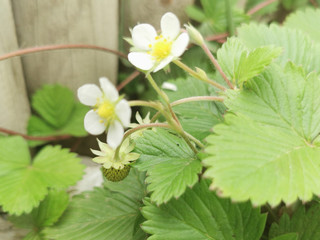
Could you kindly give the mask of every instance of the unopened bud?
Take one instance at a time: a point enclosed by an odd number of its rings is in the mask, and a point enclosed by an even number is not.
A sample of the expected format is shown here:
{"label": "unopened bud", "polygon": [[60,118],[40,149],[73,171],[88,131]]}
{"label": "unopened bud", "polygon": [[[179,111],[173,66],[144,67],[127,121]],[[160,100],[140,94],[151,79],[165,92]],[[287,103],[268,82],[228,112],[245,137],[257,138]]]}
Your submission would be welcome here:
{"label": "unopened bud", "polygon": [[190,37],[191,42],[195,44],[200,46],[204,44],[204,40],[203,37],[199,31],[189,23],[189,25],[185,24],[186,29]]}

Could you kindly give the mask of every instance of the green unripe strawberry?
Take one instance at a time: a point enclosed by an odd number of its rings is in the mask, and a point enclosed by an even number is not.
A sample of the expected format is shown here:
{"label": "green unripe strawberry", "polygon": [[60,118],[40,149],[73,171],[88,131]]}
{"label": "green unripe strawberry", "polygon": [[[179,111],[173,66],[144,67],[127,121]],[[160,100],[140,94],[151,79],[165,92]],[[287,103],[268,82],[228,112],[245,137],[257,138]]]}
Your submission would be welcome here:
{"label": "green unripe strawberry", "polygon": [[126,178],[130,171],[131,166],[127,165],[126,165],[121,169],[116,169],[112,167],[108,169],[102,167],[102,170],[103,174],[107,180],[114,182],[117,182],[123,180],[125,178]]}

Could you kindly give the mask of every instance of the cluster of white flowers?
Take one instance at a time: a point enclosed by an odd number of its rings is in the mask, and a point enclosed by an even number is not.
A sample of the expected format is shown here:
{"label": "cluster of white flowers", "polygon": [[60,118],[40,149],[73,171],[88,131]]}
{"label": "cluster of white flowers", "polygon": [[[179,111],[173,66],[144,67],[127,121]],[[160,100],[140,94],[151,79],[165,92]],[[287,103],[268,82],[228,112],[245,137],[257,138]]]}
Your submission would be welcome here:
{"label": "cluster of white flowers", "polygon": [[[85,84],[78,89],[78,98],[82,104],[92,107],[92,109],[85,115],[84,124],[86,131],[93,135],[97,135],[107,132],[107,144],[97,140],[101,151],[95,150],[91,150],[96,156],[93,161],[101,164],[106,169],[113,169],[120,170],[139,157],[139,154],[131,152],[135,146],[130,143],[128,138],[123,141],[124,129],[130,126],[131,110],[128,102],[120,95],[114,86],[107,78],[103,77],[99,79],[100,83],[100,88],[94,84]],[[187,32],[181,32],[179,19],[172,13],[166,13],[161,20],[161,34],[158,35],[154,27],[148,24],[139,24],[132,29],[132,40],[133,46],[132,51],[128,56],[129,61],[139,69],[143,70],[156,72],[168,65],[172,61],[180,57],[185,50],[189,42],[189,37]],[[137,117],[139,124],[151,122],[148,115],[143,120],[138,113]],[[162,87],[176,92],[176,86],[166,82]],[[138,132],[135,134],[139,135],[142,134]],[[121,145],[120,149],[116,149]]]}

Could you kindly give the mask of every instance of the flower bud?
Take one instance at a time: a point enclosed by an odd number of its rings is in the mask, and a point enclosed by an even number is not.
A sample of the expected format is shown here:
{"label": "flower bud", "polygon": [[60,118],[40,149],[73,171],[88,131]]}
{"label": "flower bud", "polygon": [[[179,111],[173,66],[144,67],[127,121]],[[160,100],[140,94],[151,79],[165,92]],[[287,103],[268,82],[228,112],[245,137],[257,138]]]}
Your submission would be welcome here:
{"label": "flower bud", "polygon": [[200,46],[204,44],[204,40],[203,37],[199,31],[189,23],[189,25],[185,24],[186,29],[190,37],[191,42],[195,44]]}

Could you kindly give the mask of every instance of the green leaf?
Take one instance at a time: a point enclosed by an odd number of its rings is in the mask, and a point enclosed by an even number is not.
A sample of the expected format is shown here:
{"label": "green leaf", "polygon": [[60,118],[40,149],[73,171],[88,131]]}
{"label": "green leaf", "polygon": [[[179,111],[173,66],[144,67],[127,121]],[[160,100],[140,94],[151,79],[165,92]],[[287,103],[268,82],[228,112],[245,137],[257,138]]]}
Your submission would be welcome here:
{"label": "green leaf", "polygon": [[285,70],[274,65],[259,76],[247,82],[246,88],[239,92],[231,92],[229,101],[224,101],[231,111],[236,113],[236,115],[229,114],[225,116],[226,123],[215,126],[214,130],[215,134],[206,138],[210,145],[206,150],[211,156],[203,161],[209,168],[204,175],[213,179],[212,188],[217,189],[222,196],[230,196],[233,200],[242,201],[250,199],[256,205],[261,205],[267,202],[274,206],[283,201],[287,204],[293,203],[298,198],[304,201],[311,200],[313,194],[320,194],[320,148],[316,147],[313,142],[320,132],[320,111],[318,107],[320,103],[320,97],[317,90],[320,85],[319,79],[315,74],[305,75],[301,69],[289,64]]}
{"label": "green leaf", "polygon": [[41,231],[42,231],[44,227],[49,226],[56,222],[65,210],[68,204],[69,200],[69,196],[65,191],[61,191],[51,190],[44,200],[40,204],[37,208],[33,209],[30,214],[24,214],[20,216],[11,216],[10,219],[15,225],[21,228],[25,228],[31,230],[29,234],[24,239],[44,239]]}
{"label": "green leaf", "polygon": [[[257,12],[255,12],[259,15],[267,14],[275,12],[277,10],[279,3],[279,1],[275,1],[267,6],[262,8]],[[246,1],[246,5],[245,7],[246,11],[247,11],[252,8],[263,2],[265,2],[265,0],[248,0]]]}
{"label": "green leaf", "polygon": [[[89,108],[75,101],[73,94],[68,88],[57,85],[47,85],[35,93],[32,99],[32,106],[40,116],[32,115],[29,120],[27,128],[29,136],[47,136],[70,135],[78,137],[88,135],[84,128],[83,121],[85,115]],[[36,146],[45,143],[45,141],[29,141],[29,146]]]}
{"label": "green leaf", "polygon": [[230,200],[218,198],[215,193],[208,190],[208,185],[206,181],[201,181],[191,189],[187,189],[185,193],[178,199],[173,199],[168,203],[157,207],[146,200],[145,203],[146,206],[142,208],[142,212],[147,221],[143,223],[142,228],[148,233],[153,235],[147,239],[168,240],[204,240],[208,239],[231,240],[256,240],[260,239],[264,229],[266,218],[266,214],[260,214],[260,208],[252,208],[249,203],[237,204],[232,204]]}
{"label": "green leaf", "polygon": [[217,51],[218,60],[223,70],[226,74],[229,79],[241,86],[243,82],[244,82],[260,74],[273,60],[279,56],[282,50],[279,48],[268,46],[256,48],[250,51],[248,51],[241,41],[237,38],[229,38],[227,42]]}
{"label": "green leaf", "polygon": [[267,26],[260,24],[260,25],[253,23],[247,25],[243,25],[237,29],[239,38],[240,38],[245,46],[250,50],[260,47],[264,46],[271,45],[283,48],[283,52],[281,56],[276,60],[284,66],[290,61],[297,65],[302,65],[308,73],[314,71],[320,72],[320,44],[314,42],[305,34],[300,31],[294,29],[290,29],[285,27],[281,27],[274,24]]}
{"label": "green leaf", "polygon": [[40,204],[37,208],[33,209],[30,214],[24,214],[20,216],[13,216],[9,219],[17,226],[23,228],[38,229],[39,232],[43,227],[50,226],[57,221],[62,214],[65,210],[69,202],[69,198],[68,194],[64,191],[50,190],[48,194],[44,200],[40,202]]}
{"label": "green leaf", "polygon": [[46,237],[50,239],[69,240],[124,240],[139,239],[137,236],[144,237],[140,239],[145,239],[145,235],[141,231],[139,225],[143,220],[139,210],[142,205],[141,198],[145,193],[145,189],[143,173],[139,173],[136,169],[132,169],[129,175],[124,181],[112,184],[108,183],[105,185],[109,188],[95,188],[93,191],[84,193],[73,198],[67,210],[58,224],[52,227],[48,228],[44,231]]}
{"label": "green leaf", "polygon": [[[274,238],[278,240],[282,239],[282,238],[277,236],[281,236],[284,234],[291,233],[293,238],[283,238],[284,239],[311,240],[316,240],[320,239],[320,203],[313,204],[306,212],[305,206],[301,205],[293,215],[291,219],[286,213],[280,219],[279,223],[273,223],[270,229],[269,234],[269,238]],[[293,239],[294,234],[298,237]]]}
{"label": "green leaf", "polygon": [[38,90],[32,97],[32,106],[35,111],[47,122],[54,127],[58,128],[62,126],[67,122],[75,103],[73,94],[71,90],[67,88],[63,87],[59,85],[45,85],[42,89]]}
{"label": "green leaf", "polygon": [[190,18],[196,21],[200,22],[204,21],[206,17],[204,13],[201,9],[196,6],[190,5],[191,6],[187,6],[186,11],[187,14],[189,18]]}
{"label": "green leaf", "polygon": [[286,19],[284,26],[291,28],[300,30],[310,36],[313,40],[318,42],[319,44],[320,42],[320,33],[319,29],[320,21],[320,10],[318,9],[307,9],[303,11],[298,11],[292,14],[288,17]]}
{"label": "green leaf", "polygon": [[308,4],[309,0],[282,0],[282,4],[286,10],[293,10],[304,7]]}
{"label": "green leaf", "polygon": [[289,234],[284,234],[271,239],[272,240],[299,240],[298,235],[295,233],[287,233]]}
{"label": "green leaf", "polygon": [[157,129],[157,131],[148,130],[143,133],[144,136],[138,139],[136,143],[136,151],[142,155],[133,166],[137,168],[141,171],[147,171],[147,175],[146,182],[149,183],[147,189],[152,192],[151,196],[151,200],[159,204],[169,201],[173,197],[177,198],[182,195],[188,186],[191,187],[198,181],[198,175],[201,171],[202,167],[200,162],[186,143],[180,138],[162,129]]}
{"label": "green leaf", "polygon": [[[190,102],[178,105],[172,108],[177,115],[185,131],[187,132],[196,138],[201,140],[210,134],[211,128],[216,124],[222,122],[223,118],[222,115],[225,110],[223,103],[210,101],[207,102],[203,101],[196,102]],[[200,81],[200,80],[189,77],[185,79],[180,78],[174,81],[169,81],[176,85],[178,89],[176,92],[165,90],[171,102],[181,99],[194,96],[216,96],[218,95],[214,88],[207,84]]]}
{"label": "green leaf", "polygon": [[0,205],[2,205],[4,211],[7,211],[11,214],[19,215],[23,213],[29,213],[45,197],[48,192],[48,186],[54,189],[65,188],[76,183],[82,176],[84,166],[79,164],[80,159],[76,158],[75,154],[71,153],[66,149],[61,149],[60,146],[48,146],[42,149],[32,162],[26,141],[19,137],[0,138]]}

